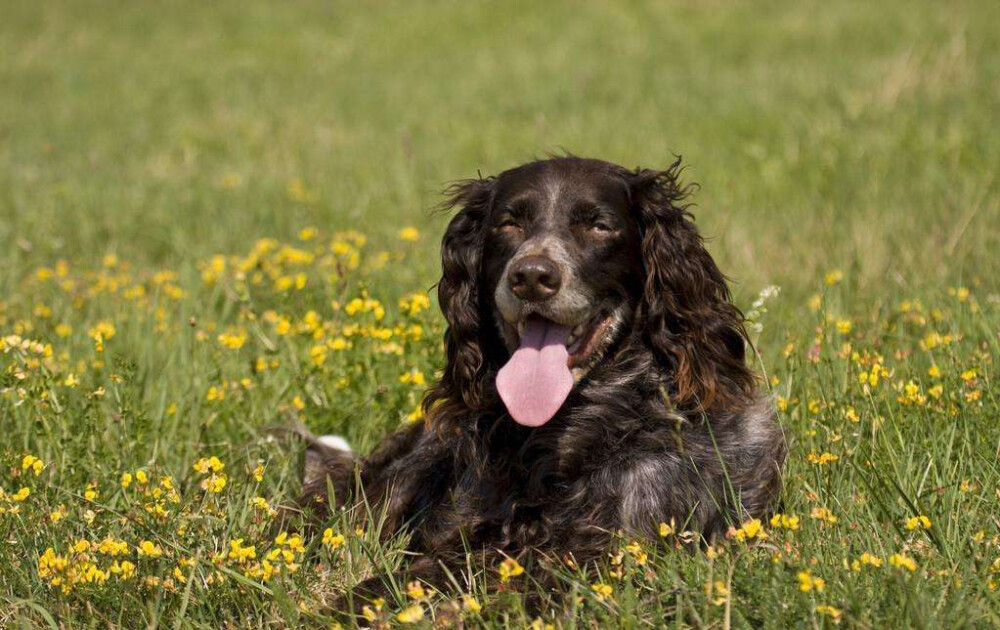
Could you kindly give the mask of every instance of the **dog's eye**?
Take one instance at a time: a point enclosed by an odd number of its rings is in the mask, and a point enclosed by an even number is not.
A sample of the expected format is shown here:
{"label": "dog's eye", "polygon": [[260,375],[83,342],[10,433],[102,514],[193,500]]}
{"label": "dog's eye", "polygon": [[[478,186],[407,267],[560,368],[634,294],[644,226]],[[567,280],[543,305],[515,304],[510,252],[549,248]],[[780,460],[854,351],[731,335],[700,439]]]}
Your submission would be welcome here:
{"label": "dog's eye", "polygon": [[497,226],[498,229],[504,230],[511,229],[516,229],[520,231],[521,227],[517,221],[510,214],[505,216],[501,217]]}
{"label": "dog's eye", "polygon": [[614,231],[614,228],[609,224],[603,221],[599,220],[592,223],[589,227],[591,231],[599,233],[609,233]]}

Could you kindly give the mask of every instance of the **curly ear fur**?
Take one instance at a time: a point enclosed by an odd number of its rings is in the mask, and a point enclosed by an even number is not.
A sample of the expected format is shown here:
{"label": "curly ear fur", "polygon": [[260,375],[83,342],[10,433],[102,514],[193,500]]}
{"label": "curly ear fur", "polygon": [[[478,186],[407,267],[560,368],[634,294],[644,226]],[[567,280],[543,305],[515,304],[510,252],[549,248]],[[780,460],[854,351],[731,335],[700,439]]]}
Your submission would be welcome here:
{"label": "curly ear fur", "polygon": [[639,321],[647,341],[658,355],[672,370],[671,395],[679,409],[709,411],[737,406],[751,401],[755,387],[755,377],[745,362],[746,335],[742,313],[732,304],[725,278],[708,252],[684,202],[693,187],[679,184],[680,161],[679,157],[670,167],[663,171],[639,169],[629,174],[629,185],[642,236],[641,250],[645,277]]}
{"label": "curly ear fur", "polygon": [[437,415],[444,417],[458,417],[462,409],[477,410],[482,406],[486,374],[480,307],[479,280],[484,236],[482,229],[492,196],[493,178],[463,180],[446,189],[447,200],[443,205],[443,209],[462,208],[450,222],[442,241],[442,276],[437,286],[439,303],[448,326],[445,337],[447,363],[442,377],[425,398],[424,408],[429,417],[432,409],[439,407]]}

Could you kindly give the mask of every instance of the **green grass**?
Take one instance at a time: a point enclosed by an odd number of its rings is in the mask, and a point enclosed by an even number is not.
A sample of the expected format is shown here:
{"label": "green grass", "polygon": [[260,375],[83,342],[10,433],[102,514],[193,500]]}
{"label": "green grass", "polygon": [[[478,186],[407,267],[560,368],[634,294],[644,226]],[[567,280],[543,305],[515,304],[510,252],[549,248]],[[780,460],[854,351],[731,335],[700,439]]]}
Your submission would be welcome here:
{"label": "green grass", "polygon": [[[788,628],[852,627],[979,628],[1000,624],[1000,507],[995,372],[1000,340],[1000,124],[1000,6],[995,3],[723,2],[510,4],[490,2],[252,3],[5,3],[0,34],[0,399],[0,627],[202,628],[328,626],[319,610],[357,580],[400,562],[399,545],[378,546],[372,526],[360,536],[346,520],[327,524],[347,541],[335,550],[310,535],[277,574],[264,581],[261,562],[276,546],[270,517],[250,502],[259,496],[275,509],[296,496],[297,451],[267,438],[263,428],[299,419],[314,431],[343,433],[365,451],[414,412],[423,386],[399,377],[415,369],[429,381],[441,364],[442,321],[435,308],[404,314],[399,297],[428,290],[438,274],[437,243],[446,218],[431,212],[447,180],[492,173],[550,150],[660,168],[682,153],[688,179],[701,183],[695,212],[744,309],[770,284],[782,290],[755,314],[757,346],[791,443],[783,511],[799,518],[797,531],[766,524],[764,543],[722,542],[709,557],[643,543],[649,559],[641,566],[634,550],[589,576],[561,567],[568,595],[543,606],[539,618],[558,627]],[[455,613],[450,596],[434,595],[421,603],[428,624],[523,628],[533,623],[514,587],[496,590],[495,576],[476,575],[472,591],[483,610]],[[194,462],[214,454],[225,463],[226,487],[206,493]],[[103,571],[125,559],[136,566],[135,576],[86,582],[88,565]],[[110,536],[129,545],[124,556],[71,548],[82,539],[94,546]],[[51,576],[39,571],[39,558],[49,546],[69,564]],[[259,239],[273,239],[310,255],[269,248],[239,273]],[[346,306],[364,295],[381,302],[384,319]],[[388,601],[376,622],[395,627],[402,602]],[[228,557],[234,539],[255,547],[256,559]],[[800,591],[802,570],[826,581],[822,590]],[[141,470],[151,479],[122,489],[121,475]],[[218,335],[246,332],[241,348],[225,348]],[[864,388],[877,355],[889,373]],[[21,463],[29,453],[45,463],[38,477]],[[884,564],[850,569],[865,551]],[[928,516],[931,529],[906,529],[909,518]],[[137,553],[143,540],[159,545],[159,558]],[[894,554],[914,560],[916,570],[889,565]],[[397,237],[404,225],[418,228],[416,243]],[[101,321],[115,330],[97,351]],[[611,597],[599,599],[594,583],[612,585]],[[171,475],[177,503],[160,477]]]}

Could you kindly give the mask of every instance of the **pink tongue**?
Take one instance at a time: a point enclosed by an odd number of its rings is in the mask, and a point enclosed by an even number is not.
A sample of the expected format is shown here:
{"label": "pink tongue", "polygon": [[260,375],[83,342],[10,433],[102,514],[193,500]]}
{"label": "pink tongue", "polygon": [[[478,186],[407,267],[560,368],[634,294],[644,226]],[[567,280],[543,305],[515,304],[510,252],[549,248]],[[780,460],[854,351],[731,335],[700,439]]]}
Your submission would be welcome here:
{"label": "pink tongue", "polygon": [[520,346],[498,373],[496,383],[498,392],[513,419],[521,425],[535,427],[543,425],[553,417],[569,394],[573,386],[573,378],[568,366],[568,352],[565,342],[570,332],[568,328],[540,318],[530,318],[523,332]]}

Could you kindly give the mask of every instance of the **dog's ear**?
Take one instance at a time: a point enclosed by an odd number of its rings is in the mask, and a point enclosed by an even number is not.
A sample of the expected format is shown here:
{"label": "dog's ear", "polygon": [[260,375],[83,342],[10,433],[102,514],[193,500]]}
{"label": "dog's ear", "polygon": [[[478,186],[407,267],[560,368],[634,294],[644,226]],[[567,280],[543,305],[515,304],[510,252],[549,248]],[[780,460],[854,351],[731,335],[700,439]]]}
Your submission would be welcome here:
{"label": "dog's ear", "polygon": [[428,417],[435,406],[453,407],[457,413],[463,405],[466,410],[478,410],[482,405],[486,373],[483,348],[479,290],[480,272],[484,242],[484,226],[491,202],[494,178],[464,180],[446,189],[445,209],[460,208],[449,224],[442,241],[442,276],[438,284],[438,300],[447,324],[445,339],[447,363],[441,379],[430,392],[424,403]]}
{"label": "dog's ear", "polygon": [[641,250],[644,272],[643,294],[638,320],[647,341],[671,373],[670,393],[679,409],[710,411],[744,403],[752,397],[756,379],[745,363],[746,334],[741,313],[731,302],[726,280],[707,250],[685,202],[693,187],[679,183],[680,163],[680,157],[666,170],[637,169],[627,175],[632,204],[641,232]]}

